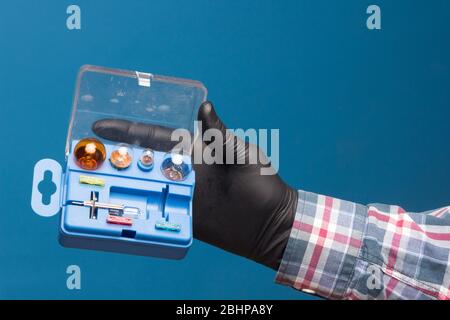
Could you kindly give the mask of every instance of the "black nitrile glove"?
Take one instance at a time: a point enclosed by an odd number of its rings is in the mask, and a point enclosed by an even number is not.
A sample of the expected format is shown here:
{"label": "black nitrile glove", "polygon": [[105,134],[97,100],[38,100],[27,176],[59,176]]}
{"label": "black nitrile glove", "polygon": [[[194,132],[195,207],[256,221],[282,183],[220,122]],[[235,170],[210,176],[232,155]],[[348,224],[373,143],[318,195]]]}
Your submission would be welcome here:
{"label": "black nitrile glove", "polygon": [[[277,270],[289,237],[295,214],[298,196],[297,191],[286,185],[278,175],[261,175],[261,167],[271,167],[265,164],[268,160],[255,145],[247,143],[226,131],[225,126],[218,117],[211,103],[206,102],[201,105],[198,115],[198,120],[202,122],[202,131],[212,128],[220,130],[224,137],[224,159],[226,152],[234,152],[235,159],[247,159],[249,150],[257,151],[261,160],[256,164],[236,164],[194,164],[194,169],[196,173],[196,182],[194,194],[193,213],[194,237],[223,249],[251,259]],[[115,141],[131,143],[157,149],[168,149],[175,144],[170,141],[170,129],[120,120],[105,119],[96,122],[93,127],[93,131],[100,137]]]}

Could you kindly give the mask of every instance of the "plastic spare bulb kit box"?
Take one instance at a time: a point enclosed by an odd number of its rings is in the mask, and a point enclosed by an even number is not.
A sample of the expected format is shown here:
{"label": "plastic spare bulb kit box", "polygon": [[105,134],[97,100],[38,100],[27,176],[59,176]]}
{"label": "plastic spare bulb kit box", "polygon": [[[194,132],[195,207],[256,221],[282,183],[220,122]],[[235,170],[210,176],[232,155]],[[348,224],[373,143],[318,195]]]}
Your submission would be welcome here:
{"label": "plastic spare bulb kit box", "polygon": [[[184,128],[194,134],[194,125],[199,107],[206,98],[206,89],[200,82],[145,73],[112,69],[88,65],[81,68],[78,75],[66,145],[66,162],[64,171],[59,163],[51,159],[43,159],[36,164],[34,172],[32,198],[32,207],[35,212],[43,216],[51,216],[61,210],[59,237],[60,242],[63,246],[178,259],[183,258],[192,242],[192,204],[195,179],[189,156],[183,155],[183,161],[190,169],[183,179],[171,180],[164,175],[161,167],[162,163],[170,154],[165,150],[153,150],[153,169],[143,171],[138,164],[138,160],[145,148],[135,145],[129,146],[128,150],[132,158],[130,166],[123,170],[117,170],[109,160],[112,152],[118,148],[118,142],[102,139],[93,132],[92,127],[95,122],[102,119],[119,119],[137,123],[161,126],[173,129]],[[78,166],[73,154],[74,148],[78,141],[89,137],[96,138],[104,144],[106,151],[106,159],[96,170],[86,170]],[[49,172],[57,190],[45,204],[39,189],[39,184]],[[123,210],[114,216],[113,209],[100,206],[95,209],[95,217],[92,217],[93,203],[103,203],[121,208],[131,208],[131,214],[125,216]]]}

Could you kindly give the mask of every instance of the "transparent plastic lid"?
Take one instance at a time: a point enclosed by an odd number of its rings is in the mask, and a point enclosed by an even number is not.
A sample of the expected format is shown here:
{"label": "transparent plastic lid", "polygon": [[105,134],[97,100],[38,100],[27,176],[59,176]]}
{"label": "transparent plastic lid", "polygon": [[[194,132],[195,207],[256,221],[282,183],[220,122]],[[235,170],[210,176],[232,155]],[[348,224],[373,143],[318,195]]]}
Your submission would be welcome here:
{"label": "transparent plastic lid", "polygon": [[194,125],[200,105],[206,99],[207,91],[201,82],[190,80],[156,75],[134,71],[129,71],[86,65],[81,68],[78,75],[66,145],[66,156],[68,155],[72,141],[88,137],[95,137],[91,127],[97,120],[108,119],[120,119],[135,122],[162,126],[174,129],[182,128],[194,133]]}

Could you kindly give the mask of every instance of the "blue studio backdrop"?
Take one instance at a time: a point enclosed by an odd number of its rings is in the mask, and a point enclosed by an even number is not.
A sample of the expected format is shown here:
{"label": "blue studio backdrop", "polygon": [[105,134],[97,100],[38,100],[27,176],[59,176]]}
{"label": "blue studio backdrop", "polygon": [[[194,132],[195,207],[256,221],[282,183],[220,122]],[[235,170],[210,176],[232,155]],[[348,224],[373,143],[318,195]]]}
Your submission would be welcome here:
{"label": "blue studio backdrop", "polygon": [[[368,30],[366,9],[373,1],[301,0],[289,1],[249,0],[233,1],[218,0],[84,1],[3,1],[0,7],[0,122],[1,146],[0,189],[0,298],[111,298],[154,299],[242,298],[309,299],[313,297],[274,283],[275,272],[255,263],[198,241],[194,242],[185,260],[175,261],[102,252],[63,248],[57,241],[59,215],[44,219],[32,212],[30,201],[33,166],[38,160],[49,157],[64,163],[65,141],[77,71],[85,63],[201,80],[224,121],[230,128],[280,128],[280,175],[293,187],[364,203],[377,202],[398,204],[411,211],[421,211],[449,204],[450,200],[450,89],[450,2],[445,0],[422,1],[400,0],[396,1],[376,0],[382,11],[382,30]],[[81,31],[66,28],[67,8],[71,3],[81,7]],[[81,290],[68,290],[66,268],[75,264],[81,268]]]}

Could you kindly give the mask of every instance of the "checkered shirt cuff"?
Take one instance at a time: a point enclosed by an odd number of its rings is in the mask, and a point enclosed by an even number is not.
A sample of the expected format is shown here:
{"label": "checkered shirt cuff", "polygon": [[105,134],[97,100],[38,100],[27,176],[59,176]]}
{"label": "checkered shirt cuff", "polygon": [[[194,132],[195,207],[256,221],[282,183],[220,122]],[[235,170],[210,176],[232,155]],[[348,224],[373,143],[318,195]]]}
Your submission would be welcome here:
{"label": "checkered shirt cuff", "polygon": [[342,299],[347,290],[353,274],[362,243],[362,239],[367,218],[367,207],[351,202],[299,190],[298,206],[289,240],[282,259],[276,278],[276,282],[294,287],[305,292],[332,299]]}

